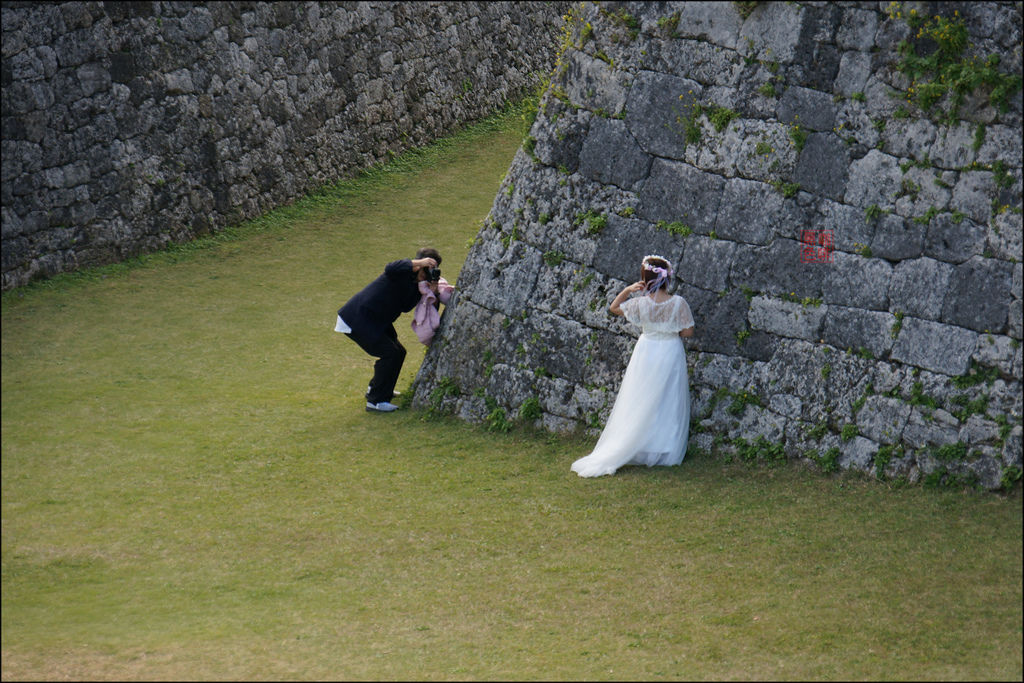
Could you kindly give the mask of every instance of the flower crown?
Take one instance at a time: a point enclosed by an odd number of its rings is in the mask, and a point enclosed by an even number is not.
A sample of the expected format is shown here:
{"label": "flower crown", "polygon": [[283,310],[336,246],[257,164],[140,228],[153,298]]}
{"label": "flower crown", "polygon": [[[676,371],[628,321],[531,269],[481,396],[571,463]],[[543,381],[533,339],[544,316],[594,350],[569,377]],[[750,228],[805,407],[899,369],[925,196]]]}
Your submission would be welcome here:
{"label": "flower crown", "polygon": [[671,261],[659,255],[652,254],[644,257],[642,264],[642,269],[654,272],[664,271],[664,269],[658,266],[654,266],[649,263],[649,259],[660,259],[669,265],[666,273],[664,273],[666,279],[672,278],[674,271]]}

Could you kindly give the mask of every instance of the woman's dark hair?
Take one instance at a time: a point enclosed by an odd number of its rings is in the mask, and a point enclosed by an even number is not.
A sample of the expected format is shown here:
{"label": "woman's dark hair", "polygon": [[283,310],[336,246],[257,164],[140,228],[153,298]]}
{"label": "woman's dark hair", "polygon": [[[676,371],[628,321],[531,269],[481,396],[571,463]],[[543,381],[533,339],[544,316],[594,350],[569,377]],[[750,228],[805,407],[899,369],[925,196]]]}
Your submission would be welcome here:
{"label": "woman's dark hair", "polygon": [[[652,282],[658,278],[660,274],[643,266],[648,265],[664,269],[667,273],[670,269],[670,263],[664,259],[656,257],[650,257],[645,259],[642,269],[642,282],[648,286]],[[658,289],[666,289],[668,285],[668,278],[666,277]]]}
{"label": "woman's dark hair", "polygon": [[429,258],[433,258],[439,267],[443,259],[442,258],[439,252],[433,248],[426,247],[418,250],[416,255],[416,259]]}

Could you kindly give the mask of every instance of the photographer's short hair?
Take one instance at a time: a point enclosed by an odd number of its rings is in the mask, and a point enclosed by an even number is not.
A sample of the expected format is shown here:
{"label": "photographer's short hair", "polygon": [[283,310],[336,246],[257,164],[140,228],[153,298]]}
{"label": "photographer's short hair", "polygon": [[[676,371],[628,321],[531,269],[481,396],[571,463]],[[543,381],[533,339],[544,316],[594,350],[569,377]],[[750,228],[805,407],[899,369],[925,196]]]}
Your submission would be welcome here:
{"label": "photographer's short hair", "polygon": [[443,259],[437,249],[427,247],[417,250],[416,259],[429,258],[433,258],[439,267]]}

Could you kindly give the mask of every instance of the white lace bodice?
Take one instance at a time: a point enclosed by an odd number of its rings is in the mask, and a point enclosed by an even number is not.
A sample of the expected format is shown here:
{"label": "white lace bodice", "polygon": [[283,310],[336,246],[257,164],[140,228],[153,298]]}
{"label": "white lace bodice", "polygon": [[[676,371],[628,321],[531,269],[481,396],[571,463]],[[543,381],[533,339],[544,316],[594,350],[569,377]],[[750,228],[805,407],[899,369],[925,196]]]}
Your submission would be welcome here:
{"label": "white lace bodice", "polygon": [[695,326],[691,311],[686,301],[681,296],[675,295],[664,301],[656,304],[647,294],[630,299],[619,305],[628,321],[641,327],[643,333],[654,338],[666,338],[677,337],[680,331]]}

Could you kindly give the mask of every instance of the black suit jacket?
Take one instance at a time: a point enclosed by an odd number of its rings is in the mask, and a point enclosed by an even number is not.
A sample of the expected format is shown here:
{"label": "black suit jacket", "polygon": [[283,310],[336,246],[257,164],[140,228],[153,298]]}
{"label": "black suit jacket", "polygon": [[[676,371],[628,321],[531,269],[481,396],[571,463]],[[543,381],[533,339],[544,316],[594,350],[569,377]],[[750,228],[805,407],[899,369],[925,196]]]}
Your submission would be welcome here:
{"label": "black suit jacket", "polygon": [[370,342],[388,333],[401,313],[411,311],[421,298],[411,259],[403,259],[387,264],[383,273],[343,305],[338,313],[355,334]]}

